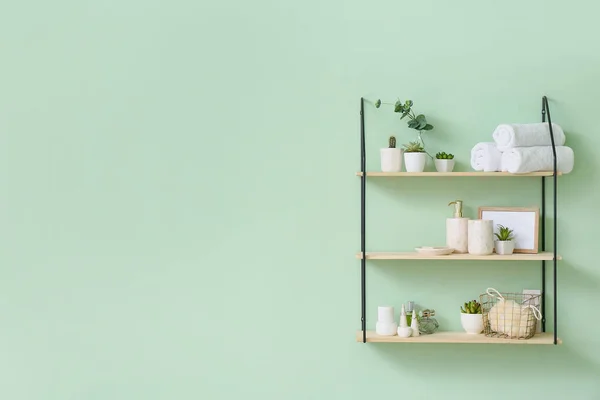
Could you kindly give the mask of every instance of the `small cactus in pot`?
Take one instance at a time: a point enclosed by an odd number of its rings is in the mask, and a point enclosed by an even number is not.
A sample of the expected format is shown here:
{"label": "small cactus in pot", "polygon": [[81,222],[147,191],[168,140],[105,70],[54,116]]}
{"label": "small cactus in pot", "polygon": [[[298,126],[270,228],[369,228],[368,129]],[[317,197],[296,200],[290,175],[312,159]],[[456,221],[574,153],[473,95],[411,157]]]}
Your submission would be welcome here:
{"label": "small cactus in pot", "polygon": [[396,138],[394,136],[390,136],[389,139],[389,144],[388,148],[396,148]]}
{"label": "small cactus in pot", "polygon": [[380,148],[381,164],[381,170],[384,172],[400,172],[402,164],[402,149],[396,149],[396,139],[393,135],[388,138],[388,148]]}

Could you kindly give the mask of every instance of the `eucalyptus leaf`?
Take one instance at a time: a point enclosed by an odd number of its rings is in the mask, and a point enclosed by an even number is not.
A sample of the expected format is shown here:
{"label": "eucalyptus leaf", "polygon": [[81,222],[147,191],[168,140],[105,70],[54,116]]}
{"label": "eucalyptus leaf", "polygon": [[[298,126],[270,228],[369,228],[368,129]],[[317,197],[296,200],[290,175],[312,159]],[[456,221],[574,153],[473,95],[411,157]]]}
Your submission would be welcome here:
{"label": "eucalyptus leaf", "polygon": [[379,98],[375,103],[375,107],[378,108],[381,106],[381,101]]}
{"label": "eucalyptus leaf", "polygon": [[399,101],[398,100],[395,104],[394,112],[399,113],[399,112],[403,112],[404,110],[402,103]]}
{"label": "eucalyptus leaf", "polygon": [[411,128],[415,129],[419,126],[419,122],[418,121],[413,119],[408,122],[408,127]]}
{"label": "eucalyptus leaf", "polygon": [[419,114],[416,118],[417,121],[422,122],[428,123],[426,122],[426,118],[423,114]]}
{"label": "eucalyptus leaf", "polygon": [[433,129],[434,128],[433,125],[429,124],[426,124],[424,128],[422,129],[428,131],[429,131]]}
{"label": "eucalyptus leaf", "polygon": [[409,113],[411,111],[407,110],[405,111],[404,111],[400,119],[402,119],[406,117]]}

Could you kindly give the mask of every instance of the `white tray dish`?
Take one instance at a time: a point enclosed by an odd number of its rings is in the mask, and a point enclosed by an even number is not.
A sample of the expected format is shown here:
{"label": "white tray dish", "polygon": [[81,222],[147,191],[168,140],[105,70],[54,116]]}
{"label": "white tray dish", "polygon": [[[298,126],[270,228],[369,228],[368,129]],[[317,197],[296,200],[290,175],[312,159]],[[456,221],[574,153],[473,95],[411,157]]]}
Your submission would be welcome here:
{"label": "white tray dish", "polygon": [[424,255],[435,256],[439,256],[448,255],[452,253],[453,253],[454,249],[449,247],[435,247],[423,246],[421,247],[416,247],[415,250],[419,253]]}

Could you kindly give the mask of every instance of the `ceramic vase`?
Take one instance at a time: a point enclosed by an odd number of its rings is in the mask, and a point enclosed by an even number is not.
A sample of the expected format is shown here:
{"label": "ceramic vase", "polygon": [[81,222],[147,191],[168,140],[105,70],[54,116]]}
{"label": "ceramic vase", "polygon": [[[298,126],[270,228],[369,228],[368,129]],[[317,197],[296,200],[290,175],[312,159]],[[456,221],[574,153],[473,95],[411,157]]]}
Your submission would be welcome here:
{"label": "ceramic vase", "polygon": [[493,229],[493,221],[491,220],[478,219],[468,220],[468,253],[475,255],[488,255],[492,254],[494,250]]}

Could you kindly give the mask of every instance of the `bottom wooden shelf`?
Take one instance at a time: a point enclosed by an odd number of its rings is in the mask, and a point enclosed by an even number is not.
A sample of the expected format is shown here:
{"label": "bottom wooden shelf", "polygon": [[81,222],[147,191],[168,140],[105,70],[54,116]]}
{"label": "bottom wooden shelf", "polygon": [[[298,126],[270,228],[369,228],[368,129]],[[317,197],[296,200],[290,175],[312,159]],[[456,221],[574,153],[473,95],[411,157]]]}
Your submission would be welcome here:
{"label": "bottom wooden shelf", "polygon": [[[451,343],[480,344],[495,344],[544,345],[554,345],[554,337],[553,333],[548,332],[536,334],[533,338],[527,339],[505,339],[489,337],[482,334],[473,335],[462,332],[439,332],[429,335],[421,335],[417,337],[401,338],[397,336],[380,336],[374,331],[367,331],[366,338],[367,342],[378,343]],[[356,332],[356,341],[361,343],[363,339],[362,329]],[[557,344],[562,344],[561,338],[557,338]]]}

